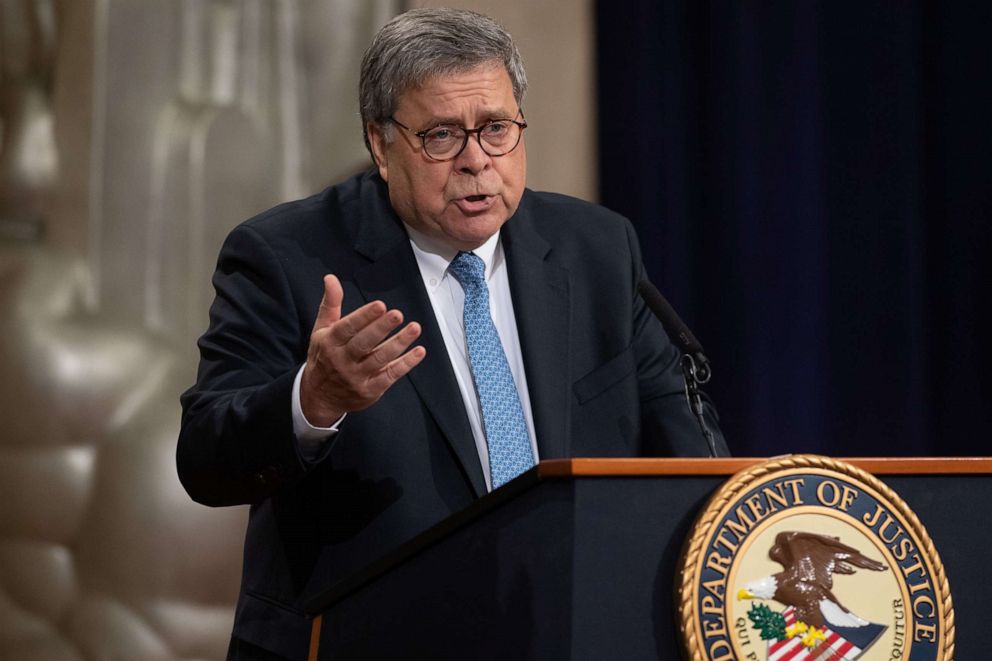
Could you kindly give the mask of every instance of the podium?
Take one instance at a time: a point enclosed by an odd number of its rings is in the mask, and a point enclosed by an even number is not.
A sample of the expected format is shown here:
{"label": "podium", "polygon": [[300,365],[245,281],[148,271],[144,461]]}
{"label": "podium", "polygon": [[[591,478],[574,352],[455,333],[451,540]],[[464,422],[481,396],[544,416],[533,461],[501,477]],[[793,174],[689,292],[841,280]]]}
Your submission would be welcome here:
{"label": "podium", "polygon": [[[729,476],[762,460],[737,459],[579,459],[546,461],[309,601],[307,611],[314,617],[310,659],[407,659],[678,660],[680,649],[674,592],[678,559],[697,512]],[[957,635],[956,659],[976,659],[988,656],[981,638],[992,579],[987,557],[992,539],[992,458],[844,460],[878,477],[901,496],[927,527],[946,568],[954,600]]]}

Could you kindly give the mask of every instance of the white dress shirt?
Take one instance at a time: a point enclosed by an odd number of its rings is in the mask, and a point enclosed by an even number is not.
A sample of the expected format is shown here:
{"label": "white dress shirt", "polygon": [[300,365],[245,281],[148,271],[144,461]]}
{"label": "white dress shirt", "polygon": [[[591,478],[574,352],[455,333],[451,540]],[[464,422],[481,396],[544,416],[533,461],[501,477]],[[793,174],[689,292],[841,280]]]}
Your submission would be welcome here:
{"label": "white dress shirt", "polygon": [[[464,293],[458,280],[446,270],[458,252],[405,225],[426,290],[435,314],[468,418],[488,489],[492,490],[488,448],[481,413],[480,403],[474,386],[465,338],[463,315]],[[539,459],[531,406],[515,317],[511,299],[506,264],[499,232],[473,251],[485,264],[485,276],[490,295],[490,312],[505,353],[520,398],[535,463]],[[301,367],[295,381],[292,401],[294,430],[304,458],[315,459],[326,440],[336,432],[344,417],[329,428],[317,428],[308,423],[302,413],[299,391],[303,368]]]}

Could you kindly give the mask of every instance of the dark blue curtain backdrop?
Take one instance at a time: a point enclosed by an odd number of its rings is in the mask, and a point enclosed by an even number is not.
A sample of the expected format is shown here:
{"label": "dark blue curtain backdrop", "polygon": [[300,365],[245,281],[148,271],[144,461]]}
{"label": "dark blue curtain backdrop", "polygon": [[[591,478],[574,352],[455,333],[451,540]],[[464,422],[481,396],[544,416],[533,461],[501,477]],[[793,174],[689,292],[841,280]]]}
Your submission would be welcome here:
{"label": "dark blue curtain backdrop", "polygon": [[601,202],[631,218],[638,230],[650,275],[702,341],[716,369],[709,391],[718,404],[727,440],[737,456],[816,451],[839,456],[992,454],[992,73],[992,2],[701,2],[690,0],[599,1],[597,8]]}

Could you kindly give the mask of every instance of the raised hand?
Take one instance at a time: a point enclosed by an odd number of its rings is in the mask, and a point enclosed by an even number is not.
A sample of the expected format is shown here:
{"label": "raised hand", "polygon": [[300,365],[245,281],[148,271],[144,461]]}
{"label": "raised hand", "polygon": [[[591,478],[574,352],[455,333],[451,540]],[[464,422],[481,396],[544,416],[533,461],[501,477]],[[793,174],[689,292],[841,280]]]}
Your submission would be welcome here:
{"label": "raised hand", "polygon": [[324,294],[310,338],[307,360],[300,386],[301,408],[308,422],[317,427],[328,427],[346,413],[366,408],[376,402],[386,390],[423,360],[427,352],[422,346],[409,347],[421,334],[420,324],[411,321],[394,334],[390,335],[403,321],[402,312],[388,309],[382,301],[373,301],[342,317],[343,289],[336,276],[327,274],[324,278]]}

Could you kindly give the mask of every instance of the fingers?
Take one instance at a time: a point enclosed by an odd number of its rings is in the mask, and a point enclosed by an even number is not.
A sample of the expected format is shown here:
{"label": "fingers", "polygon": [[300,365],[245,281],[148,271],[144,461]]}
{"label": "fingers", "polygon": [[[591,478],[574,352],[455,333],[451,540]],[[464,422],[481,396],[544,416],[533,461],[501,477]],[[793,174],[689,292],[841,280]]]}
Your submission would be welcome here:
{"label": "fingers", "polygon": [[325,290],[314,325],[311,341],[327,342],[332,346],[345,347],[356,360],[361,360],[369,354],[393,332],[403,321],[403,314],[397,310],[388,310],[385,304],[378,300],[366,304],[342,317],[343,289],[337,277],[333,275],[326,275],[324,279]]}
{"label": "fingers", "polygon": [[338,279],[335,275],[329,274],[323,277],[324,293],[318,311],[314,326],[315,331],[319,329],[327,327],[339,320],[341,316],[341,309],[343,302],[343,289]]}
{"label": "fingers", "polygon": [[376,370],[385,370],[389,364],[402,355],[419,336],[421,332],[421,326],[415,322],[411,322],[398,332],[382,342],[372,350],[364,354],[364,359],[372,364]]}
{"label": "fingers", "polygon": [[343,291],[340,281],[332,274],[324,277],[324,293],[311,336],[300,394],[304,414],[312,424],[336,420],[345,412],[364,409],[379,399],[388,388],[408,373],[424,359],[427,351],[422,347],[411,347],[423,330],[416,321],[403,326],[403,314],[397,310],[391,310],[381,301],[370,302],[342,317]]}
{"label": "fingers", "polygon": [[380,390],[383,392],[398,380],[407,374],[423,360],[426,355],[426,351],[424,347],[418,346],[411,349],[386,365],[378,374],[370,380],[370,387]]}
{"label": "fingers", "polygon": [[385,304],[380,301],[373,301],[347,315],[334,325],[330,331],[330,341],[335,345],[347,347],[352,354],[357,358],[363,357],[370,352],[393,330],[403,321],[403,315],[397,310],[386,310]]}

